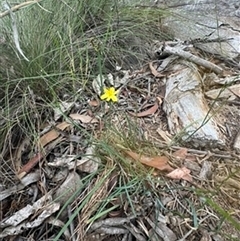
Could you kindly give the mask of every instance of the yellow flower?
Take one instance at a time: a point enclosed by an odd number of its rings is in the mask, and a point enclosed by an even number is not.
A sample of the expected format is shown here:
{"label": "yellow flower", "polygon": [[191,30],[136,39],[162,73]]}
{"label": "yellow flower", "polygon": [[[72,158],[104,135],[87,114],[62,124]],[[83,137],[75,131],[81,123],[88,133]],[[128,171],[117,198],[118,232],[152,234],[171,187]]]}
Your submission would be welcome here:
{"label": "yellow flower", "polygon": [[112,100],[113,102],[117,102],[118,100],[117,93],[118,95],[119,90],[116,91],[114,87],[109,87],[111,88],[104,88],[104,94],[103,94],[100,96],[101,100],[105,100],[105,98],[107,102],[108,101]]}

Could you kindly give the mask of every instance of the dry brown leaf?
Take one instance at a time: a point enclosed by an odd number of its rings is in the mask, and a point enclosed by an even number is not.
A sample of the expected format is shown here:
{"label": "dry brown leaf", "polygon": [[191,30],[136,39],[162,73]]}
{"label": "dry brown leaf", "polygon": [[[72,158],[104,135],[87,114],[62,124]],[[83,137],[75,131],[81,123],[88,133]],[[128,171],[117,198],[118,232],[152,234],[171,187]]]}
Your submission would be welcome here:
{"label": "dry brown leaf", "polygon": [[37,164],[44,156],[44,154],[40,153],[37,154],[32,158],[22,167],[18,173],[18,178],[21,179],[28,173],[32,170],[33,167],[37,165]]}
{"label": "dry brown leaf", "polygon": [[193,180],[191,175],[190,174],[191,171],[185,167],[181,167],[183,168],[178,168],[174,170],[168,174],[166,176],[173,179],[179,179],[179,180],[181,179],[186,180],[190,182],[194,181]]}
{"label": "dry brown leaf", "polygon": [[131,115],[137,117],[143,117],[153,114],[157,111],[159,105],[157,101],[153,106],[149,108],[149,109],[139,113],[127,112]]}
{"label": "dry brown leaf", "polygon": [[190,154],[188,153],[185,160],[188,161],[197,162],[197,158],[196,155],[192,154]]}
{"label": "dry brown leaf", "polygon": [[100,102],[96,100],[92,100],[88,101],[88,104],[93,107],[95,107],[99,106]]}
{"label": "dry brown leaf", "polygon": [[187,155],[188,149],[186,148],[180,148],[180,149],[176,151],[172,154],[176,159],[181,160],[185,159]]}
{"label": "dry brown leaf", "polygon": [[166,75],[160,73],[154,68],[153,63],[154,62],[150,62],[149,65],[150,70],[152,74],[156,77],[162,77]]}
{"label": "dry brown leaf", "polygon": [[74,114],[70,114],[69,116],[74,120],[79,120],[83,123],[85,124],[92,123],[98,123],[98,120],[95,118],[88,115],[85,115],[76,113]]}
{"label": "dry brown leaf", "polygon": [[[45,134],[41,137],[39,143],[41,147],[43,147],[47,145],[49,143],[57,138],[60,134],[57,130],[53,129],[54,130],[51,130]],[[64,130],[65,129],[71,125],[72,124],[65,122],[63,122],[59,124],[56,127],[56,129]]]}
{"label": "dry brown leaf", "polygon": [[133,159],[151,167],[153,167],[160,170],[165,171],[172,171],[173,169],[168,163],[169,160],[168,159],[166,156],[161,156],[149,157],[142,155],[136,153],[131,151],[125,151],[125,153]]}

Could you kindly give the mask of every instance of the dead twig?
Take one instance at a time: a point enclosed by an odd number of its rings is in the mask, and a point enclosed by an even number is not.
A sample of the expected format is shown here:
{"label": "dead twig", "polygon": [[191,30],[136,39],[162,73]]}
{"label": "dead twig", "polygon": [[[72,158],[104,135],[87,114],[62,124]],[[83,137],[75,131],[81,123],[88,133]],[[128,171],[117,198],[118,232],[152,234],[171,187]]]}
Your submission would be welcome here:
{"label": "dead twig", "polygon": [[106,227],[102,227],[98,229],[98,232],[101,233],[112,235],[126,234],[130,232],[126,229],[121,228],[117,227],[112,227],[108,228]]}
{"label": "dead twig", "polygon": [[22,8],[27,6],[30,5],[37,3],[38,3],[43,0],[35,0],[33,1],[29,1],[21,3],[13,7],[12,8],[1,13],[0,14],[0,18],[2,18],[8,15],[12,12],[14,12],[21,9]]}
{"label": "dead twig", "polygon": [[[191,229],[180,239],[177,241],[183,241],[187,240],[188,236],[192,234],[191,233],[195,232],[197,229],[198,228],[191,227]],[[212,215],[208,215],[199,221],[199,225],[198,225],[199,227],[201,223],[202,223]]]}
{"label": "dead twig", "polygon": [[137,218],[134,216],[129,216],[131,217],[121,218],[110,218],[103,220],[98,221],[92,224],[91,226],[91,230],[93,230],[97,229],[101,227],[107,227],[120,226],[125,224],[130,223],[131,220]]}
{"label": "dead twig", "polygon": [[161,53],[165,53],[169,54],[176,55],[183,58],[188,60],[196,64],[204,67],[211,70],[215,73],[217,74],[221,74],[223,73],[223,69],[218,66],[214,64],[209,61],[203,59],[188,52],[181,49],[182,48],[177,46],[175,47],[171,47],[167,45],[165,45],[160,51]]}
{"label": "dead twig", "polygon": [[[219,158],[228,159],[239,159],[239,155],[238,155],[233,152],[232,152],[228,154],[223,154],[227,152],[218,153],[209,151],[205,151],[194,149],[188,148],[188,153],[199,155],[202,155],[203,157],[208,156],[208,157],[210,156]],[[154,138],[155,142],[156,140],[155,144],[159,147],[164,149],[169,148],[174,150],[178,150],[184,148],[181,146],[168,146],[166,143],[160,142],[156,139]]]}
{"label": "dead twig", "polygon": [[145,218],[148,223],[157,234],[165,241],[170,241],[169,237],[168,237],[167,233],[164,233],[163,230],[160,229],[157,224],[153,222],[150,218],[146,217]]}
{"label": "dead twig", "polygon": [[141,233],[134,225],[130,223],[130,226],[126,225],[123,226],[128,230],[129,230],[129,231],[136,239],[137,240],[142,241],[146,241],[146,238],[141,235],[140,233]]}

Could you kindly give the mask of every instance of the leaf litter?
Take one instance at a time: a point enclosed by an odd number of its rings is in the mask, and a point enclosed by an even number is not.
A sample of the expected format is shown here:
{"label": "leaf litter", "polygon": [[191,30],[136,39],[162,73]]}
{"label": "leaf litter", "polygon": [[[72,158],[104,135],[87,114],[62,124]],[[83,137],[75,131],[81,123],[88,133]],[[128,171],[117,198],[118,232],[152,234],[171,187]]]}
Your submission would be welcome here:
{"label": "leaf litter", "polygon": [[143,117],[154,114],[157,110],[158,108],[159,107],[157,101],[153,106],[146,110],[138,113],[127,112],[131,115],[137,117]]}
{"label": "leaf litter", "polygon": [[136,161],[138,161],[148,166],[153,167],[162,171],[171,171],[174,169],[168,164],[168,160],[169,161],[167,157],[163,156],[150,157],[138,154],[134,152],[130,151],[125,151],[126,154]]}
{"label": "leaf litter", "polygon": [[[134,214],[133,219],[143,223],[140,225],[133,225],[127,219],[122,221],[125,223],[117,222],[119,218],[123,218],[121,209],[116,211],[116,215],[112,220],[102,217],[98,220],[93,222],[91,227],[100,226],[97,228],[89,229],[88,237],[95,237],[96,233],[102,232],[106,235],[123,235],[131,231],[133,236],[143,240],[143,236],[139,234],[144,226],[145,236],[155,235],[158,241],[159,237],[165,240],[177,240],[179,225],[185,221],[179,217],[169,216],[173,199],[176,199],[178,204],[176,208],[181,212],[185,209],[190,209],[189,203],[184,198],[184,191],[169,191],[176,185],[175,180],[180,181],[187,181],[191,184],[196,174],[206,183],[211,176],[210,170],[213,165],[207,165],[208,162],[204,161],[204,156],[194,154],[189,153],[189,149],[185,147],[181,147],[176,150],[166,155],[145,155],[129,149],[123,151],[128,158],[141,163],[147,167],[153,168],[159,171],[158,175],[151,178],[164,177],[164,184],[156,183],[148,183],[153,189],[160,190],[164,189],[167,192],[159,193],[160,202],[167,211],[162,213],[163,219],[155,226],[156,219],[152,216],[142,221],[141,215],[155,206],[153,199],[150,194],[150,200],[143,195],[137,194],[137,200],[143,200],[136,207],[140,211],[139,216]],[[54,217],[56,212],[66,203],[73,208],[77,208],[74,200],[70,201],[71,197],[81,188],[84,186],[81,173],[97,173],[102,163],[101,158],[97,156],[98,150],[97,145],[84,145],[80,156],[76,151],[81,142],[79,138],[75,143],[71,139],[67,139],[71,142],[66,142],[67,133],[76,131],[73,124],[67,121],[49,126],[49,130],[41,136],[37,145],[43,148],[42,156],[40,152],[34,156],[26,165],[22,167],[20,173],[25,173],[18,177],[22,182],[32,174],[34,170],[38,169],[37,165],[43,165],[42,159],[47,157],[49,152],[53,151],[61,144],[66,143],[75,150],[73,155],[68,148],[60,149],[60,156],[56,155],[52,161],[47,161],[44,165],[45,173],[46,177],[51,176],[51,180],[59,180],[63,183],[56,185],[56,191],[52,194],[48,192],[52,201],[47,206],[48,200],[40,208],[46,211],[32,221],[28,221],[33,205],[16,211],[14,215],[2,221],[3,228],[2,237],[6,237],[15,234],[22,234],[26,230],[39,227],[43,224],[48,222],[48,217]],[[99,185],[91,199],[89,204],[82,210],[81,216],[85,220],[86,224],[81,227],[83,233],[93,214],[100,206],[103,199],[109,197],[110,191],[116,189],[119,182],[118,176],[115,181],[115,185],[108,189],[111,179],[106,178],[108,174],[103,174],[106,181],[101,184],[97,184],[102,181],[100,177],[95,182],[89,183],[85,190],[89,192],[97,185]],[[129,116],[137,117],[139,128],[144,128],[146,132],[150,131],[154,120],[155,126],[159,119],[155,119],[154,114],[160,107],[157,100],[154,105],[148,109],[134,114],[128,112]],[[87,114],[70,113],[69,116],[73,122],[77,121],[92,126],[96,129],[100,120]],[[40,175],[26,184],[19,184],[16,189],[5,189],[1,194],[1,200],[5,200],[17,191],[24,190],[27,186],[40,181]],[[62,180],[57,178],[55,171],[51,171],[47,174],[49,168],[53,170],[60,168],[67,170],[67,174]],[[165,131],[160,124],[155,131],[155,134],[152,130],[150,135],[145,136],[155,143],[154,135],[158,136],[158,127],[162,136]],[[232,177],[225,185],[236,188],[237,181]],[[121,207],[123,200],[120,199],[117,204],[113,202],[112,211]],[[194,232],[189,233],[187,226],[182,226],[181,230],[186,234],[194,236]],[[201,220],[208,219],[212,222],[217,222],[217,218],[205,216],[200,218]],[[59,218],[65,221],[68,215],[65,211],[60,214]],[[131,213],[130,203],[125,199],[125,209]],[[218,182],[224,182],[224,175],[214,179]],[[171,144],[173,136],[167,134],[167,141]],[[21,211],[25,214],[29,214],[28,216],[21,215],[21,221],[18,216]],[[146,227],[145,221],[152,227],[150,229]],[[115,162],[109,157],[105,158],[110,158],[110,162]],[[8,227],[3,225],[8,222]],[[122,126],[120,132],[124,132]],[[77,198],[77,202],[82,202]],[[202,204],[198,207],[202,209]],[[151,152],[149,148],[147,153]],[[192,162],[191,166],[188,161]],[[103,229],[102,225],[106,225]]]}
{"label": "leaf litter", "polygon": [[[66,238],[76,235],[74,240],[84,240],[83,233],[87,237],[96,238],[100,232],[106,241],[112,236],[124,239],[148,240],[151,236],[158,240],[202,240],[206,237],[211,240],[225,240],[214,235],[214,229],[222,224],[217,215],[217,210],[207,202],[210,197],[225,210],[229,210],[228,204],[239,206],[237,191],[239,181],[238,164],[233,165],[232,160],[239,160],[238,156],[227,153],[227,148],[223,151],[209,148],[211,150],[190,149],[188,144],[184,147],[184,143],[177,141],[182,133],[173,134],[168,132],[166,117],[157,99],[161,96],[163,85],[159,84],[167,75],[158,70],[152,61],[148,64],[150,71],[140,71],[129,81],[129,71],[122,81],[118,78],[117,83],[127,93],[115,107],[113,112],[109,107],[108,116],[113,124],[117,129],[118,135],[115,139],[112,134],[107,148],[114,147],[115,152],[107,152],[100,143],[90,143],[86,133],[96,137],[95,141],[101,141],[101,137],[110,130],[104,124],[104,129],[99,128],[100,119],[94,117],[103,115],[97,109],[93,116],[86,111],[88,107],[100,107],[99,100],[86,101],[85,109],[81,114],[73,111],[71,103],[55,113],[55,121],[63,119],[63,112],[71,112],[64,121],[50,125],[34,147],[37,152],[22,165],[21,173],[13,172],[17,177],[17,183],[12,183],[11,187],[1,186],[0,197],[2,204],[0,228],[1,232],[0,237],[9,237],[20,234],[24,236],[28,236],[33,229],[36,233],[42,230],[47,233],[49,229],[44,229],[45,225],[51,223],[54,227],[61,226],[72,218],[73,230],[66,228]],[[146,177],[143,182],[139,179],[139,193],[135,187],[137,183],[125,184],[133,176],[137,179],[137,175],[124,167],[125,155],[128,161],[140,162],[144,165]],[[101,89],[107,81],[115,83],[113,78],[108,78],[101,79],[99,75],[93,84],[93,88],[97,94],[101,96]],[[134,141],[135,149],[131,149],[130,134],[133,130],[126,125],[126,119],[135,121],[138,132]],[[151,154],[151,147],[146,148],[141,142],[149,142],[154,146],[159,145],[161,155]],[[149,168],[154,168],[159,171],[160,175],[149,177]],[[142,110],[143,102],[148,104],[151,108],[136,113],[131,110]],[[200,181],[198,187],[198,196],[192,186],[193,181]],[[239,91],[238,85],[232,92],[235,102]],[[14,206],[14,198],[17,194],[22,200]],[[70,208],[58,215],[57,211],[64,206]],[[118,141],[126,147],[124,151],[117,148]],[[88,174],[94,177],[88,181],[83,182]],[[65,174],[62,179],[58,176],[61,169]],[[50,218],[59,221],[59,225],[54,225]],[[77,211],[77,215],[71,217],[71,211]],[[109,214],[115,212],[115,217],[111,219]],[[126,154],[119,160],[120,153]],[[29,196],[27,191],[36,192]],[[193,226],[197,219],[199,226]],[[172,143],[177,144],[177,152]],[[79,128],[78,123],[86,124]],[[114,186],[111,182],[114,173]],[[156,213],[161,214],[161,219],[157,217]],[[20,193],[25,193],[26,197],[20,196]],[[56,237],[57,228],[52,236]],[[78,138],[66,138],[70,135]],[[126,140],[120,140],[126,134]],[[160,134],[164,141],[159,141]],[[162,62],[170,64],[171,60]],[[221,195],[216,195],[216,189]],[[20,207],[21,202],[26,206]],[[113,196],[119,192],[120,196]],[[120,193],[123,189],[128,191]],[[235,215],[236,221],[239,216]]]}

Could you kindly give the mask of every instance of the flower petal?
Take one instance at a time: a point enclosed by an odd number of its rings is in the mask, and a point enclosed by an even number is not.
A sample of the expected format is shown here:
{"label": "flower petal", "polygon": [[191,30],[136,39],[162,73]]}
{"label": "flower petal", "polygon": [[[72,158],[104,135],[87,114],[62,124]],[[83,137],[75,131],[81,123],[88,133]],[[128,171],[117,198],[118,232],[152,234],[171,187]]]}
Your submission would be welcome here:
{"label": "flower petal", "polygon": [[108,99],[108,95],[105,93],[101,95],[100,98],[102,100],[106,99],[107,97]]}
{"label": "flower petal", "polygon": [[113,97],[111,98],[113,102],[117,102],[118,100],[117,96],[113,95],[115,96],[111,96]]}
{"label": "flower petal", "polygon": [[114,94],[115,92],[115,88],[114,87],[110,87],[108,91],[110,92],[108,93]]}

